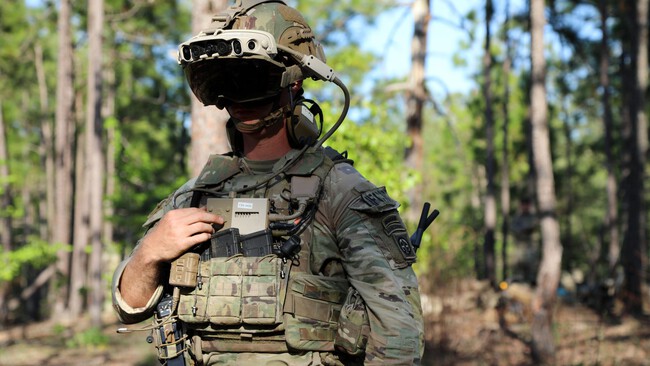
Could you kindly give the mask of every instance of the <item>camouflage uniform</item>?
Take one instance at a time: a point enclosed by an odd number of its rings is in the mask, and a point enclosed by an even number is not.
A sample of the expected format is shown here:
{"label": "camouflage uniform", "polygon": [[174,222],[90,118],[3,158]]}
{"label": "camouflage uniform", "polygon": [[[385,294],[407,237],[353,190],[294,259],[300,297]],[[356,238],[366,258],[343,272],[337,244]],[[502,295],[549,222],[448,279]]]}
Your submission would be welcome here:
{"label": "camouflage uniform", "polygon": [[[378,365],[404,365],[419,364],[423,351],[423,323],[417,279],[411,267],[415,254],[397,210],[398,204],[388,196],[384,188],[378,188],[367,180],[346,161],[334,162],[319,149],[301,155],[295,149],[277,162],[257,162],[244,159],[213,156],[199,177],[186,183],[178,192],[183,192],[193,187],[211,185],[210,179],[219,176],[216,187],[228,192],[244,182],[254,184],[267,174],[276,171],[298,157],[299,161],[284,173],[246,195],[269,198],[280,211],[284,210],[281,197],[293,176],[320,176],[320,193],[313,220],[300,235],[303,244],[298,259],[285,264],[280,263],[282,273],[287,273],[285,281],[277,291],[269,286],[254,293],[255,308],[246,308],[246,301],[237,302],[233,307],[214,309],[240,290],[227,280],[231,277],[213,277],[201,291],[195,290],[181,301],[178,311],[190,338],[194,334],[192,350],[201,344],[202,362],[207,365],[350,365],[355,364]],[[132,309],[121,299],[118,283],[128,258],[115,271],[113,286],[113,302],[121,322],[134,323],[150,317],[163,292],[164,283],[160,286],[145,308]],[[218,268],[240,266],[246,287],[247,271],[258,284],[248,284],[248,290],[258,288],[260,281],[273,281],[274,272],[272,261],[278,258],[222,258]],[[148,230],[172,207],[172,197],[160,203],[145,225]],[[198,303],[199,316],[206,315],[205,322],[187,323],[194,320],[187,307]],[[276,308],[262,310],[266,294],[279,299]],[[176,204],[180,207],[187,207],[191,194],[176,194]],[[218,271],[213,260],[212,266],[204,268],[214,276]],[[213,300],[215,291],[226,295]],[[250,342],[250,346],[242,345],[243,336]],[[229,324],[232,313],[240,317]]]}

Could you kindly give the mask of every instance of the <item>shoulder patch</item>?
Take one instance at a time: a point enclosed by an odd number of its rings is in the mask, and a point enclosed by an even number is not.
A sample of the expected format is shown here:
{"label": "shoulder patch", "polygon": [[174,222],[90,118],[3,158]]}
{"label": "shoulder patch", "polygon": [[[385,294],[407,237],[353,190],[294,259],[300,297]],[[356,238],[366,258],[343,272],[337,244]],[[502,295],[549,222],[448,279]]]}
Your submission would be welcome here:
{"label": "shoulder patch", "polygon": [[368,182],[363,182],[356,185],[354,190],[360,193],[360,196],[351,203],[349,207],[354,210],[369,213],[379,213],[397,209],[400,205],[397,201],[393,200],[388,194],[385,187],[376,187]]}
{"label": "shoulder patch", "polygon": [[411,265],[416,259],[415,251],[411,243],[405,226],[397,210],[399,203],[391,198],[384,187],[376,187],[371,183],[367,181],[357,184],[353,189],[359,196],[350,203],[349,208],[367,215],[364,219],[364,223],[376,243],[393,269],[405,268]]}
{"label": "shoulder patch", "polygon": [[384,232],[387,236],[392,238],[396,246],[401,252],[401,254],[408,263],[412,263],[415,261],[416,257],[415,251],[411,243],[404,224],[399,215],[396,213],[388,214],[382,219],[382,224]]}

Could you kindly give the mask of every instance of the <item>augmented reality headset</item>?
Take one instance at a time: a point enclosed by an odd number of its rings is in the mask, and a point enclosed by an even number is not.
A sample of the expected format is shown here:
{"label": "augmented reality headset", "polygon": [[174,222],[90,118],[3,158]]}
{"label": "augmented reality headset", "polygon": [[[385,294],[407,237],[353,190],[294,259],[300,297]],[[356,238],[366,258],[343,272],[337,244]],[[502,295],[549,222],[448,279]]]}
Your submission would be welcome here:
{"label": "augmented reality headset", "polygon": [[303,74],[299,66],[287,66],[275,60],[278,53],[278,46],[273,36],[267,32],[256,30],[224,30],[220,29],[211,34],[200,34],[179,46],[178,55],[178,62],[184,69],[190,87],[199,100],[206,105],[215,105],[222,107],[229,102],[245,102],[261,100],[277,95],[281,89],[293,82],[303,78]]}

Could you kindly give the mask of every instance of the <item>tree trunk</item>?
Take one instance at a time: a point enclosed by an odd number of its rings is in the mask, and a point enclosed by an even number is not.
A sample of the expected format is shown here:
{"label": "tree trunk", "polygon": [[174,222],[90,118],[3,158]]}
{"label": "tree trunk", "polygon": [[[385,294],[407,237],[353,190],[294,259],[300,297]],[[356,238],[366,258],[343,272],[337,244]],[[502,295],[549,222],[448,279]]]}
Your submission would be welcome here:
{"label": "tree trunk", "polygon": [[642,289],[645,279],[646,248],[644,187],[645,163],[648,143],[647,136],[647,117],[645,111],[645,94],[648,82],[648,49],[647,45],[648,39],[647,21],[648,11],[648,0],[638,0],[636,4],[636,15],[634,22],[633,40],[632,49],[633,65],[636,65],[633,92],[630,99],[631,132],[629,144],[630,165],[628,182],[628,225],[621,259],[625,274],[624,299],[627,311],[637,314],[643,312],[643,300]]}
{"label": "tree trunk", "polygon": [[502,277],[505,281],[508,277],[508,268],[507,253],[510,219],[510,201],[509,158],[508,148],[509,146],[509,111],[510,89],[511,59],[511,48],[509,35],[510,13],[510,1],[506,1],[506,19],[504,25],[504,42],[506,49],[505,53],[506,55],[503,65],[504,93],[502,104],[503,120],[503,138],[501,176],[501,201],[502,223],[501,231],[502,239],[502,250],[501,254],[502,262]]}
{"label": "tree trunk", "polygon": [[[573,237],[572,214],[574,210],[574,202],[575,200],[572,182],[574,174],[573,159],[572,153],[573,149],[573,144],[571,122],[571,117],[569,113],[569,108],[566,104],[567,98],[563,98],[562,106],[561,107],[563,117],[563,130],[566,143],[565,146],[565,158],[567,166],[564,179],[569,183],[565,185],[564,195],[566,202],[566,206],[564,214],[564,236],[567,240],[563,244],[569,251],[574,249],[572,238]],[[574,268],[571,262],[566,263],[567,268]],[[569,252],[568,258],[574,258]],[[595,271],[590,272],[595,273]]]}
{"label": "tree trunk", "polygon": [[118,141],[116,141],[117,121],[115,116],[116,112],[116,99],[117,89],[115,71],[115,67],[118,57],[116,46],[113,44],[110,49],[110,57],[105,68],[104,80],[107,85],[102,114],[104,120],[111,118],[111,122],[106,124],[106,150],[106,180],[104,210],[105,217],[103,230],[104,242],[108,245],[113,242],[113,233],[114,229],[112,219],[114,212],[113,198],[116,191],[116,155]]}
{"label": "tree trunk", "polygon": [[75,166],[74,172],[75,184],[74,196],[73,241],[71,259],[70,291],[69,306],[69,314],[72,319],[79,317],[86,308],[87,304],[88,282],[88,260],[89,238],[89,201],[90,197],[89,186],[88,163],[87,128],[83,127],[86,123],[86,113],[84,109],[84,91],[80,90],[76,94],[76,118],[77,131],[81,131],[76,135]]}
{"label": "tree trunk", "polygon": [[616,163],[612,151],[614,138],[612,133],[614,132],[612,111],[610,103],[609,56],[609,37],[607,25],[608,15],[608,0],[599,0],[599,10],[601,17],[601,29],[602,35],[601,42],[600,65],[600,84],[602,91],[601,102],[603,110],[603,120],[605,137],[604,146],[606,162],[605,163],[607,171],[607,180],[606,191],[608,204],[606,213],[605,224],[609,233],[608,262],[609,272],[614,273],[615,267],[618,263],[620,248],[618,224],[618,212],[617,183],[615,169]]}
{"label": "tree trunk", "polygon": [[[12,222],[11,215],[5,211],[11,204],[11,189],[9,176],[10,172],[8,164],[9,159],[8,152],[6,127],[4,123],[4,115],[2,105],[2,101],[0,100],[0,195],[0,206],[2,209],[0,212],[0,241],[3,251],[8,252],[12,250]],[[6,323],[9,314],[8,303],[8,296],[11,288],[9,282],[0,282],[0,327]]]}
{"label": "tree trunk", "polygon": [[102,323],[101,316],[104,299],[105,286],[102,277],[102,262],[103,244],[102,239],[104,178],[103,173],[104,167],[103,144],[103,122],[101,114],[102,108],[102,87],[103,83],[102,74],[102,32],[104,20],[104,0],[89,1],[88,16],[89,57],[87,110],[86,121],[87,132],[86,136],[88,165],[87,169],[89,188],[89,235],[91,250],[89,263],[90,287],[89,312],[93,326],[101,327]]}
{"label": "tree trunk", "polygon": [[41,159],[44,164],[46,181],[44,182],[45,190],[45,216],[47,225],[41,225],[42,239],[50,242],[52,238],[51,226],[55,219],[55,210],[54,203],[55,195],[53,136],[51,119],[49,117],[49,100],[44,68],[43,61],[42,47],[38,43],[35,47],[35,65],[39,88],[39,95],[41,114],[41,135],[43,143],[40,147]]}
{"label": "tree trunk", "polygon": [[483,251],[485,259],[485,274],[491,285],[496,288],[496,272],[495,241],[496,215],[497,209],[496,204],[495,183],[494,185],[496,167],[494,147],[494,122],[492,105],[491,74],[492,67],[491,44],[491,22],[493,10],[492,0],[486,0],[485,11],[485,28],[486,32],[485,45],[483,60],[483,93],[485,101],[486,150],[486,179],[487,183],[485,200],[484,223],[484,244]]}
{"label": "tree trunk", "polygon": [[12,223],[11,216],[8,212],[4,212],[4,210],[9,208],[12,203],[11,197],[12,197],[10,181],[10,176],[8,146],[6,127],[4,123],[4,116],[2,106],[2,102],[0,99],[0,185],[0,207],[2,207],[2,211],[0,211],[0,242],[4,251],[9,252],[12,248]]}
{"label": "tree trunk", "polygon": [[[409,86],[406,103],[406,116],[407,132],[411,145],[405,152],[405,166],[419,172],[423,168],[424,150],[422,132],[422,112],[424,104],[428,97],[428,93],[425,86],[425,65],[427,50],[428,25],[430,20],[430,0],[415,0],[412,4],[412,12],[414,19],[414,31],[411,46],[411,56],[412,64],[409,77]],[[410,205],[404,214],[406,221],[417,222],[421,212],[422,190],[422,183],[417,183],[407,194]]]}
{"label": "tree trunk", "polygon": [[[87,133],[85,130],[77,136],[77,140],[75,158],[75,173],[74,226],[71,265],[69,307],[69,314],[73,319],[79,317],[82,313],[84,309],[84,295],[87,291],[87,273],[88,261],[87,248],[89,236],[88,232],[89,216],[88,208],[89,194],[88,176],[86,172],[88,168],[86,159],[87,153],[87,146],[83,142]],[[79,108],[82,104],[82,97],[80,93],[77,98]]]}
{"label": "tree trunk", "polygon": [[[105,164],[106,174],[105,198],[104,203],[103,242],[108,247],[114,247],[114,225],[113,221],[115,213],[114,201],[117,188],[118,177],[116,172],[117,166],[118,135],[119,123],[116,116],[116,105],[117,89],[115,68],[118,62],[119,58],[117,47],[114,41],[114,35],[110,36],[111,43],[108,50],[110,56],[104,66],[104,81],[106,85],[106,94],[102,114],[105,123],[106,135],[106,160]],[[120,261],[122,257],[119,252],[111,250],[104,250],[103,267],[114,268]]]}
{"label": "tree trunk", "polygon": [[[55,122],[55,187],[56,191],[55,206],[55,218],[51,232],[53,242],[68,245],[71,241],[72,175],[72,158],[73,140],[70,132],[74,123],[74,86],[73,51],[71,33],[71,9],[70,0],[61,0],[57,27],[58,45],[57,87],[56,94],[57,102]],[[67,308],[68,288],[70,257],[69,252],[64,249],[60,249],[57,256],[57,278],[54,282],[55,289],[51,292],[56,296],[53,312],[61,315]]]}
{"label": "tree trunk", "polygon": [[[225,128],[229,115],[225,109],[220,110],[214,106],[204,106],[192,93],[191,97],[192,119],[191,128],[191,141],[189,159],[190,175],[195,176],[199,174],[211,154],[221,154],[230,151],[230,147],[228,141]],[[219,11],[225,9],[227,5],[227,0],[192,0],[192,34],[196,34],[201,30],[209,26],[213,15]]]}
{"label": "tree trunk", "polygon": [[[483,180],[481,174],[484,172],[478,164],[472,164],[467,175],[470,177],[472,190],[470,196],[470,204],[473,212],[479,213],[481,209],[481,198],[484,193],[482,192]],[[484,272],[485,266],[483,265],[484,257],[482,254],[482,246],[479,239],[473,241],[474,272],[475,272],[477,281],[485,278]],[[476,228],[477,232],[481,225],[479,217],[472,217],[471,222],[471,226]]]}
{"label": "tree trunk", "polygon": [[551,330],[553,310],[556,300],[556,293],[559,281],[562,252],[559,226],[556,216],[556,199],[550,147],[550,140],[547,116],[547,106],[545,80],[544,38],[543,34],[546,21],[544,13],[544,0],[531,0],[530,5],[531,35],[531,62],[532,66],[531,107],[532,136],[536,177],[536,187],[542,238],[542,258],[537,278],[537,285],[536,294],[532,304],[533,318],[531,331],[532,337],[531,347],[534,361],[540,364],[553,364],[555,357],[555,346]]}

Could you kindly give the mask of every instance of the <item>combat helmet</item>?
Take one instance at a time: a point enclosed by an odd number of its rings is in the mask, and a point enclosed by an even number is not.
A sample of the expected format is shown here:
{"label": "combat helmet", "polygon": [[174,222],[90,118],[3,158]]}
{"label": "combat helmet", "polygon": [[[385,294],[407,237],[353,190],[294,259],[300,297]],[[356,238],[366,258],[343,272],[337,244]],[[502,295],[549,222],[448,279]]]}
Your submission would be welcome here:
{"label": "combat helmet", "polygon": [[317,41],[311,28],[300,12],[279,0],[244,0],[238,2],[241,9],[247,9],[240,15],[233,17],[228,16],[224,19],[223,15],[213,18],[215,23],[223,22],[222,29],[254,29],[268,32],[273,35],[279,45],[285,46],[304,55],[312,55],[326,63],[326,58],[321,44]]}
{"label": "combat helmet", "polygon": [[[320,143],[330,136],[343,120],[349,106],[349,95],[345,86],[335,75],[333,69],[327,65],[325,55],[311,28],[300,13],[279,0],[238,0],[235,4],[214,17],[210,26],[179,46],[178,61],[183,68],[191,90],[202,104],[224,108],[230,103],[242,103],[278,99],[282,89],[297,81],[309,78],[336,83],[343,91],[346,97],[344,109],[334,127],[328,131]],[[322,128],[322,114],[316,102],[302,98],[298,101],[292,101],[292,106],[276,106],[264,123],[271,124],[285,116],[292,117],[296,125],[306,127],[307,133],[300,132],[291,138],[294,142],[308,137],[310,145],[316,142],[321,130],[315,128],[314,115],[320,115]],[[302,105],[305,100],[311,102],[310,107]],[[293,134],[294,128],[287,132]]]}
{"label": "combat helmet", "polygon": [[278,94],[282,88],[307,76],[296,60],[296,55],[311,56],[324,63],[325,56],[321,46],[315,39],[312,30],[299,12],[278,0],[239,0],[235,5],[228,8],[224,12],[213,17],[211,25],[179,47],[179,62],[184,69],[190,88],[199,100],[206,105],[215,105],[221,108],[228,102],[247,102],[265,99]]}

